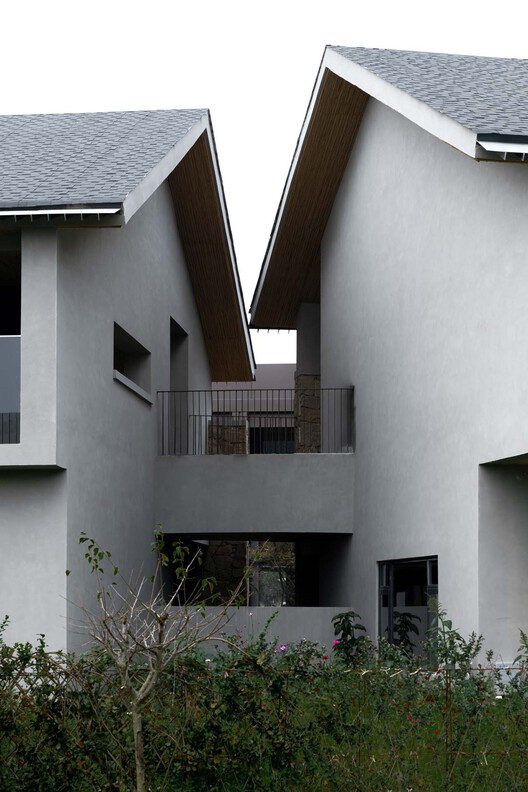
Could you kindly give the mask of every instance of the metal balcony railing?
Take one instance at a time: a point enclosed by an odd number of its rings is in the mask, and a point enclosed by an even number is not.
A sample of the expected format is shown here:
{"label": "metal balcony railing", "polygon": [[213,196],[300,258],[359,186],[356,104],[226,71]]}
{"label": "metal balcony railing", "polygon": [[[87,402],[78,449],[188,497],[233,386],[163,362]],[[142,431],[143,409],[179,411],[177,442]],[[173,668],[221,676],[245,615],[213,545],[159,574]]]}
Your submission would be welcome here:
{"label": "metal balcony railing", "polygon": [[289,389],[171,391],[158,391],[159,450],[161,455],[173,455],[323,453],[345,453],[353,451],[354,439],[353,388],[298,388]]}
{"label": "metal balcony railing", "polygon": [[0,335],[0,444],[12,444],[20,442],[20,335]]}
{"label": "metal balcony railing", "polygon": [[9,413],[0,413],[0,444],[16,444],[20,442],[20,412],[11,412]]}

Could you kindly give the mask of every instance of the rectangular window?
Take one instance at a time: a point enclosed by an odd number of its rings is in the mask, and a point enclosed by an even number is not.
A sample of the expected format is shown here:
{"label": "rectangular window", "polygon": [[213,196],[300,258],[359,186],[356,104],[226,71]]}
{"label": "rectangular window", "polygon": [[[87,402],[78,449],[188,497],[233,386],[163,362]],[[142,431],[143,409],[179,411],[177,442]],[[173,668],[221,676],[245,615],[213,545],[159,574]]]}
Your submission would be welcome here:
{"label": "rectangular window", "polygon": [[431,613],[428,606],[429,597],[438,597],[438,561],[436,556],[421,558],[389,561],[379,563],[379,636],[385,638],[391,643],[398,645],[410,653],[420,653],[422,644],[427,636],[427,631],[431,624]]}

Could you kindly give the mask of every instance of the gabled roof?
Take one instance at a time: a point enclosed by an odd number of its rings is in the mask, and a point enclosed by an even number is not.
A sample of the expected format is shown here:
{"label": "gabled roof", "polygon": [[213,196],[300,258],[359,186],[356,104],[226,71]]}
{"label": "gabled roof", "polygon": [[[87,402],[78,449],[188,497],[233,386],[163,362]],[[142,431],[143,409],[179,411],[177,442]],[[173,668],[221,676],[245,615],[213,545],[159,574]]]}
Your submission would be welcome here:
{"label": "gabled roof", "polygon": [[477,134],[528,135],[528,60],[379,49],[352,48],[333,45],[330,49],[439,112]]}
{"label": "gabled roof", "polygon": [[167,180],[171,190],[178,228],[201,322],[213,380],[247,380],[253,378],[255,366],[209,111],[197,109],[0,117],[0,230],[48,225],[70,228],[125,225],[162,183]]}
{"label": "gabled roof", "polygon": [[0,116],[0,207],[4,209],[63,207],[122,204],[127,197],[168,153],[207,114],[207,110],[159,110],[144,111],[14,116]]}
{"label": "gabled roof", "polygon": [[250,310],[252,327],[294,328],[300,303],[319,301],[319,249],[329,215],[369,97],[376,99],[443,141],[474,159],[485,160],[512,157],[521,161],[528,155],[528,60],[524,60],[329,46],[325,51],[283,193]]}

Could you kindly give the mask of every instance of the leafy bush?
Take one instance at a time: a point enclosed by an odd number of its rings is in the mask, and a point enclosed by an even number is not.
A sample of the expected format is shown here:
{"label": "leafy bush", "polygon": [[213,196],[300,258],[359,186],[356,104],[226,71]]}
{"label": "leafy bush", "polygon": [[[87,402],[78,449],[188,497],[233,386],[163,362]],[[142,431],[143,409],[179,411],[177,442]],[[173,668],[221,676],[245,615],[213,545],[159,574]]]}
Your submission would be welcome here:
{"label": "leafy bush", "polygon": [[[146,779],[151,792],[278,792],[415,790],[528,789],[528,685],[524,669],[528,656],[528,642],[521,637],[521,670],[506,678],[491,665],[475,666],[478,638],[463,639],[438,607],[439,636],[429,636],[439,664],[429,668],[419,667],[424,658],[409,657],[404,647],[380,643],[378,660],[372,654],[372,644],[359,632],[351,663],[337,651],[335,661],[319,646],[305,641],[293,645],[269,642],[264,633],[248,643],[237,641],[218,645],[212,657],[194,648],[175,656],[164,668],[143,710]],[[81,657],[49,652],[42,638],[36,645],[3,643],[0,628],[0,789],[4,792],[128,792],[136,787],[134,746],[126,693],[111,661],[101,648]],[[141,661],[130,666],[135,686],[148,677],[148,667]],[[357,665],[359,653],[368,647],[366,664]],[[356,630],[357,614],[349,620]]]}

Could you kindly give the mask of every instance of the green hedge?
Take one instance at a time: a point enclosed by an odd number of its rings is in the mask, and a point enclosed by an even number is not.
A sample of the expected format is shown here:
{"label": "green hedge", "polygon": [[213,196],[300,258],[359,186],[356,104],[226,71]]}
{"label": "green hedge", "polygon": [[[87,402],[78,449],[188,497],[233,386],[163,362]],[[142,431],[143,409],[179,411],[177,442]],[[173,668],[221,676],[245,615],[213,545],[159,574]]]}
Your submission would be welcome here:
{"label": "green hedge", "polygon": [[[436,672],[420,670],[415,661],[403,669],[385,667],[373,659],[368,668],[349,667],[338,659],[327,658],[319,647],[305,642],[283,648],[260,641],[219,651],[212,659],[193,652],[168,669],[145,711],[145,739],[148,783],[152,792],[258,791],[316,792],[320,790],[465,790],[469,789],[522,790],[528,789],[528,719],[526,701],[528,686],[522,673],[515,673],[506,681],[495,671],[446,668]],[[4,792],[87,792],[134,789],[134,760],[130,718],[115,673],[98,651],[80,658],[48,653],[43,645],[0,645],[0,789]]]}

